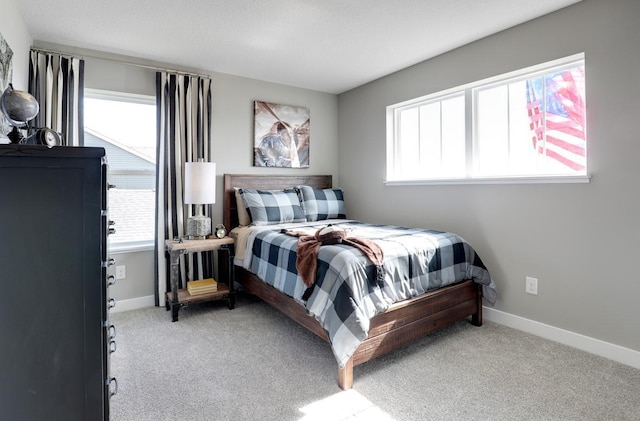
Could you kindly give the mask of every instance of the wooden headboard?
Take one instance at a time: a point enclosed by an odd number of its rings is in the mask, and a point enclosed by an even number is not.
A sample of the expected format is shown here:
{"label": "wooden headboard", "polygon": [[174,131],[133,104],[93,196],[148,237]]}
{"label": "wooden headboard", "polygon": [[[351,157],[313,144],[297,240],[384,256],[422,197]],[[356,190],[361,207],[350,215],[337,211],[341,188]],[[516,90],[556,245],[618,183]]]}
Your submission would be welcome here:
{"label": "wooden headboard", "polygon": [[332,188],[332,175],[268,175],[234,174],[224,174],[223,181],[223,222],[229,231],[238,225],[238,217],[235,193],[235,188],[245,188],[265,190],[276,190],[280,189],[291,188],[297,185],[306,185],[318,188]]}

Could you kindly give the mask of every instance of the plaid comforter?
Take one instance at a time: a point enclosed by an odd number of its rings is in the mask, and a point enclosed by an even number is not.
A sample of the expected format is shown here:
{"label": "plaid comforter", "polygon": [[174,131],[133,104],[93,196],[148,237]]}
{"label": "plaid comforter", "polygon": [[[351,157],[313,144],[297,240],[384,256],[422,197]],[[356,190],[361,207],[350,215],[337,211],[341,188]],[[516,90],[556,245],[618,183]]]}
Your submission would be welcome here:
{"label": "plaid comforter", "polygon": [[[306,307],[309,314],[317,318],[328,334],[335,357],[342,368],[362,341],[368,336],[370,318],[384,311],[393,303],[414,297],[428,291],[470,278],[483,285],[483,296],[491,305],[495,303],[496,296],[495,285],[480,258],[466,241],[455,234],[430,230],[366,224],[357,221],[331,220],[335,224],[347,230],[349,236],[374,240],[384,251],[385,279],[381,286],[370,280],[375,278],[375,267],[358,248],[340,244],[320,247],[318,254],[318,267],[315,287],[306,301],[302,298],[306,288],[296,271],[296,256],[297,238],[282,233],[282,227],[263,228],[251,233],[248,237],[244,266],[263,280],[296,300]],[[295,230],[308,232],[311,236],[319,227],[327,225],[328,221],[321,221],[325,223],[303,223],[295,225]]]}

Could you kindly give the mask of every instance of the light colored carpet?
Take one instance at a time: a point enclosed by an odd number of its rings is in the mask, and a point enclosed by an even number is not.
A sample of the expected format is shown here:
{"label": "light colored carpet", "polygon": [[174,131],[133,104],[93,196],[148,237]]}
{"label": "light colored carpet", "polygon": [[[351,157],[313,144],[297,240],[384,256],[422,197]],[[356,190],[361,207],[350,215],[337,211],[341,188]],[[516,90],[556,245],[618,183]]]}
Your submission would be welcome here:
{"label": "light colored carpet", "polygon": [[179,322],[171,323],[169,313],[159,307],[112,314],[112,320],[117,328],[117,351],[112,355],[111,370],[119,385],[118,394],[111,399],[111,419],[115,421],[174,420],[503,420],[640,420],[640,370],[490,322],[479,328],[463,321],[392,353],[354,368],[354,390],[344,392],[337,387],[337,365],[328,345],[268,305],[250,296],[240,294],[235,310],[229,310],[224,302],[208,303],[181,309]]}

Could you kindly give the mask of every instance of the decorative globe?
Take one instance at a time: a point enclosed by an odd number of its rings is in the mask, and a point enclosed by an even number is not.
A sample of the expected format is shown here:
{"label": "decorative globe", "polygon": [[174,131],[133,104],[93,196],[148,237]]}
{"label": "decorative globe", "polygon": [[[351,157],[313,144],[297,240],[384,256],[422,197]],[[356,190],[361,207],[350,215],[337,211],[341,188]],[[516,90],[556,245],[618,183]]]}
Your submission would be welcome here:
{"label": "decorative globe", "polygon": [[9,87],[5,91],[0,99],[0,107],[7,119],[12,125],[20,127],[26,125],[27,122],[35,117],[39,111],[39,105],[36,99],[28,93],[23,91],[17,91]]}

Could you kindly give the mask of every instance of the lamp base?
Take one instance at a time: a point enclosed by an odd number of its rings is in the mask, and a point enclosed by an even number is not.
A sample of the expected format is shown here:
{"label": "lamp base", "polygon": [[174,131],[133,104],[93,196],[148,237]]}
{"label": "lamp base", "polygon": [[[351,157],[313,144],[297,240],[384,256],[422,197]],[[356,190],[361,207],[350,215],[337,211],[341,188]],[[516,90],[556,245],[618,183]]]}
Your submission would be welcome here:
{"label": "lamp base", "polygon": [[187,234],[190,239],[197,239],[202,240],[206,238],[211,232],[211,220],[209,217],[201,215],[195,215],[187,219]]}

